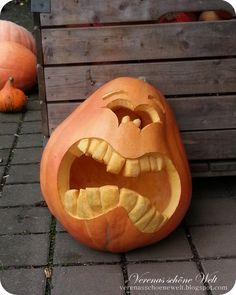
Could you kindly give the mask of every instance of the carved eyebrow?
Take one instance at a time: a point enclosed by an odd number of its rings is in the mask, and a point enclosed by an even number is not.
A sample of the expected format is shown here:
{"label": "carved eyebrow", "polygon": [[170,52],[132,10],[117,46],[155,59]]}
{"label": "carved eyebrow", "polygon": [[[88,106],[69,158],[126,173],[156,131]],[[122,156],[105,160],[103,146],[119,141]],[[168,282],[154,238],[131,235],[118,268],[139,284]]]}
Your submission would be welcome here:
{"label": "carved eyebrow", "polygon": [[102,98],[104,100],[118,94],[123,94],[128,95],[128,93],[126,91],[122,90],[116,90],[111,92],[110,92],[103,95]]}
{"label": "carved eyebrow", "polygon": [[148,95],[148,99],[154,100],[154,101],[162,111],[165,115],[165,111],[164,107],[157,97],[150,95]]}

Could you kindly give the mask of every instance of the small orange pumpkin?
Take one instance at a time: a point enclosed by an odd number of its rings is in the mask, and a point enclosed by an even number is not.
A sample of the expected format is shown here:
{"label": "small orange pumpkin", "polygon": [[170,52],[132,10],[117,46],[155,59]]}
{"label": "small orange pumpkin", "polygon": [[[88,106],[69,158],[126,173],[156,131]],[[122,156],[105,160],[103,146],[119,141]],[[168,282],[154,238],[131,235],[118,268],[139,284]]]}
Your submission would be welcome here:
{"label": "small orange pumpkin", "polygon": [[10,77],[3,88],[0,92],[0,112],[16,112],[20,111],[25,107],[27,102],[27,98],[23,91],[14,87],[13,84],[14,80],[13,77]]}
{"label": "small orange pumpkin", "polygon": [[42,156],[40,178],[42,192],[50,210],[70,234],[83,243],[98,250],[117,252],[122,252],[153,243],[163,239],[179,225],[189,206],[191,193],[191,179],[188,164],[177,126],[172,111],[164,98],[159,91],[149,84],[141,80],[128,77],[122,77],[109,82],[95,92],[62,123],[56,129],[49,140]]}
{"label": "small orange pumpkin", "polygon": [[19,44],[14,42],[0,42],[0,89],[2,88],[10,76],[14,77],[14,83],[15,87],[24,90],[30,89],[36,82],[36,57],[30,50]]}
{"label": "small orange pumpkin", "polygon": [[27,30],[23,27],[16,24],[10,21],[2,20],[0,20],[0,42],[6,41],[10,41],[18,43],[32,51],[35,55],[36,53],[36,47],[35,40],[32,34]]}

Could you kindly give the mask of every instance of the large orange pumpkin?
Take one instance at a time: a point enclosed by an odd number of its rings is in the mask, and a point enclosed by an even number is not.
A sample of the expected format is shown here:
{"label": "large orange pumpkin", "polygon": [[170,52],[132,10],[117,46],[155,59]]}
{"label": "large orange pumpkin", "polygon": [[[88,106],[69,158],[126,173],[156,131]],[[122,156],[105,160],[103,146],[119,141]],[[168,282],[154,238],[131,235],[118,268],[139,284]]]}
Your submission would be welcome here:
{"label": "large orange pumpkin", "polygon": [[14,83],[15,87],[24,90],[31,88],[36,82],[36,57],[30,50],[19,44],[14,42],[0,42],[0,89],[2,89],[9,77],[13,77],[15,82]]}
{"label": "large orange pumpkin", "polygon": [[48,142],[42,157],[40,177],[42,192],[50,210],[70,234],[83,243],[96,249],[114,252],[122,252],[153,243],[163,239],[179,225],[189,206],[191,191],[191,179],[187,160],[173,114],[164,98],[158,90],[142,80],[126,77],[122,77],[109,82],[95,92],[68,117],[54,132]]}
{"label": "large orange pumpkin", "polygon": [[22,45],[30,50],[35,54],[36,54],[36,47],[35,40],[31,33],[23,27],[16,24],[10,21],[2,20],[0,20],[0,42],[6,41],[10,41],[18,43]]}

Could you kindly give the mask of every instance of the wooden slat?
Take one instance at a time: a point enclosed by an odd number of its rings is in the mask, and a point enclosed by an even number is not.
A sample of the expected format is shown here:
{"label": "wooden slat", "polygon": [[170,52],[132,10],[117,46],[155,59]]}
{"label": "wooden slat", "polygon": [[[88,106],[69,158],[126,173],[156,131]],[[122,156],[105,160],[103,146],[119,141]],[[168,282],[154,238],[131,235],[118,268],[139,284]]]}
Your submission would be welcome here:
{"label": "wooden slat", "polygon": [[162,15],[169,12],[178,11],[191,11],[214,10],[226,10],[234,14],[233,8],[226,1],[218,0],[177,0],[147,0],[143,1],[137,0],[128,1],[124,0],[118,0],[114,1],[106,0],[98,0],[100,1],[88,0],[73,1],[63,0],[51,0],[51,13],[43,14],[41,16],[41,21],[43,26],[49,26],[71,24],[105,23],[120,22],[131,22],[142,21],[157,20]]}
{"label": "wooden slat", "polygon": [[202,162],[198,163],[192,162],[194,163],[190,163],[190,167],[191,173],[205,173],[209,171],[209,163],[205,162],[201,163]]}
{"label": "wooden slat", "polygon": [[48,104],[48,112],[49,130],[50,135],[54,129],[72,112],[75,108],[79,106],[80,102],[76,102],[72,103],[56,103],[58,104],[52,103]]}
{"label": "wooden slat", "polygon": [[164,95],[184,95],[195,94],[236,92],[236,59],[230,59],[216,60],[186,61],[176,62],[150,63],[117,64],[113,65],[74,66],[60,67],[45,67],[45,79],[47,95],[47,101],[53,101],[80,100],[84,99],[102,85],[114,78],[121,76],[131,76],[138,77],[143,76],[149,82],[158,88]]}
{"label": "wooden slat", "polygon": [[217,130],[213,131],[205,131],[187,132],[183,132],[182,135],[183,141],[186,148],[187,153],[190,160],[204,160],[213,159],[211,160],[218,159],[232,159],[236,158],[236,130]]}
{"label": "wooden slat", "polygon": [[206,97],[182,98],[170,99],[169,102],[173,109],[178,122],[179,127],[181,131],[194,130],[226,129],[236,128],[236,96],[219,96],[217,97]]}
{"label": "wooden slat", "polygon": [[228,161],[226,162],[215,162],[210,164],[210,169],[213,171],[236,171],[236,161]]}
{"label": "wooden slat", "polygon": [[41,108],[42,120],[42,131],[45,136],[49,136],[48,121],[47,106],[46,97],[45,78],[44,74],[43,57],[43,53],[41,41],[42,37],[41,35],[40,22],[40,17],[39,13],[35,13],[33,14],[34,20],[34,33],[36,41],[37,47],[37,63],[38,61],[37,68],[37,75],[39,92],[39,96]]}
{"label": "wooden slat", "polygon": [[206,177],[214,177],[231,176],[236,176],[236,170],[228,171],[217,171],[207,170],[209,171],[191,172],[192,173],[192,177],[196,178],[201,177],[199,178]]}
{"label": "wooden slat", "polygon": [[160,24],[139,25],[108,27],[74,28],[58,29],[46,29],[42,30],[42,37],[44,57],[44,64],[61,64],[123,61],[138,60],[152,60],[207,57],[227,56],[236,55],[236,21],[222,21],[220,22],[200,22],[196,23]]}
{"label": "wooden slat", "polygon": [[[236,158],[236,130],[209,130],[205,131],[198,131],[182,132],[182,138],[187,150],[188,154],[190,160],[197,160],[220,159],[227,159]],[[59,104],[48,104],[49,126],[50,132],[70,113],[78,106],[78,103],[61,103]],[[195,115],[201,117],[201,114],[195,114],[191,113],[192,118],[194,122]],[[184,118],[179,118],[182,119],[182,124],[184,124]]]}
{"label": "wooden slat", "polygon": [[[236,96],[224,96],[220,97],[207,97],[183,98],[169,99],[168,101],[174,111],[180,130],[184,131],[201,130],[230,129],[236,128]],[[49,128],[54,128],[68,116],[80,103],[63,103],[57,104],[51,103],[48,104],[50,123],[51,127]]]}

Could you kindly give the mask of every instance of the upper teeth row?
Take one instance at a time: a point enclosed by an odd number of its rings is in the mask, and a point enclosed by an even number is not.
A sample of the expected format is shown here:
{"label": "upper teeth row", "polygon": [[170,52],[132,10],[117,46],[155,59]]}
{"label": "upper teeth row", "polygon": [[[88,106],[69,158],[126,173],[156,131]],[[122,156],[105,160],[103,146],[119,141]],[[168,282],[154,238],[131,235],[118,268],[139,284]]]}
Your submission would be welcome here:
{"label": "upper teeth row", "polygon": [[106,170],[111,173],[118,174],[123,169],[123,175],[127,177],[136,177],[142,172],[150,172],[148,171],[156,172],[162,170],[164,163],[162,158],[156,156],[146,155],[138,159],[126,159],[113,150],[111,146],[102,140],[92,138],[90,139],[83,139],[79,141],[78,147],[80,151],[87,155],[91,155],[93,159],[106,164]]}

